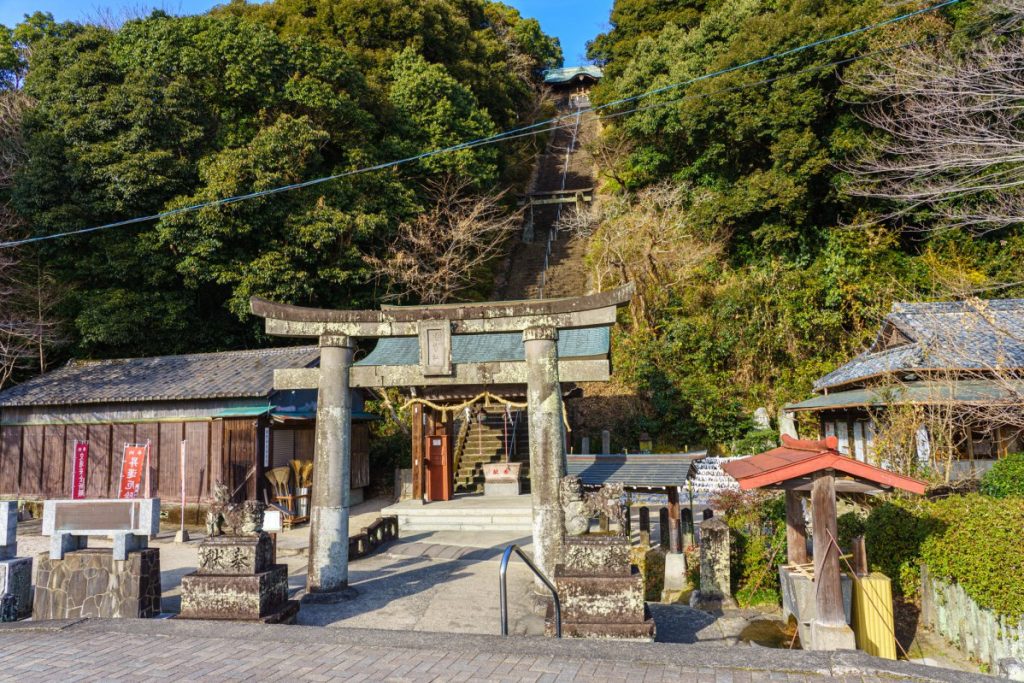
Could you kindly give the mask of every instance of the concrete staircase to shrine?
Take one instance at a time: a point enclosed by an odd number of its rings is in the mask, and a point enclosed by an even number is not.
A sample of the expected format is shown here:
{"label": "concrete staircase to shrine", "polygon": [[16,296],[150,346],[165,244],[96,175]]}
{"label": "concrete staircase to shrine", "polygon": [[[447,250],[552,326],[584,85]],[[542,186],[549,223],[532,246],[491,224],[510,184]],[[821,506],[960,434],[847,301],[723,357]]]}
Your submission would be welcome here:
{"label": "concrete staircase to shrine", "polygon": [[455,492],[483,492],[484,477],[483,472],[484,466],[504,460],[507,448],[510,461],[522,462],[521,479],[524,493],[529,491],[529,445],[526,410],[512,411],[511,418],[506,422],[504,409],[485,410],[482,421],[471,419],[465,438],[456,457]]}

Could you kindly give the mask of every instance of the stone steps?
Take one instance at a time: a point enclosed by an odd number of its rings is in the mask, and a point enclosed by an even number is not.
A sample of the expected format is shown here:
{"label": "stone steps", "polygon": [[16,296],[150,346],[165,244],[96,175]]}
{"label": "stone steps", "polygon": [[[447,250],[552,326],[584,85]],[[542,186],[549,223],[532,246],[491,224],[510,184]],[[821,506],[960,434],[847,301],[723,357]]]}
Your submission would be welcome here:
{"label": "stone steps", "polygon": [[488,499],[481,496],[473,498],[480,506],[468,507],[459,505],[459,501],[432,503],[414,506],[403,503],[386,508],[380,514],[397,516],[402,534],[407,536],[409,532],[436,531],[511,531],[529,534],[532,530],[532,512],[528,496],[521,496],[505,501],[501,499]]}

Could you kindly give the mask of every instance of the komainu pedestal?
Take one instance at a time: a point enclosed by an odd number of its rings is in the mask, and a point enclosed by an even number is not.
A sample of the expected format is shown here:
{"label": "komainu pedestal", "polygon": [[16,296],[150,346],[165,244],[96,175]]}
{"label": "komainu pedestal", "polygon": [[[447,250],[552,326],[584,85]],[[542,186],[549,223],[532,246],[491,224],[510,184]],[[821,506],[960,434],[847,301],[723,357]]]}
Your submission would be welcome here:
{"label": "komainu pedestal", "polygon": [[[650,641],[654,638],[655,626],[645,603],[643,578],[636,567],[629,561],[630,547],[628,539],[622,536],[584,535],[576,537],[567,537],[565,541],[565,563],[557,565],[554,574],[554,581],[561,602],[563,635],[567,637],[631,639]],[[547,628],[550,635],[554,630],[553,608],[549,608]]]}
{"label": "komainu pedestal", "polygon": [[298,611],[298,602],[288,599],[287,565],[272,563],[272,543],[269,535],[262,531],[255,534],[207,537],[199,547],[199,570],[182,577],[181,618],[256,621],[268,623],[293,623]]}
{"label": "komainu pedestal", "polygon": [[17,503],[13,501],[2,501],[0,505],[0,622],[16,621],[32,616],[32,559],[28,557],[17,557],[16,527],[17,523]]}

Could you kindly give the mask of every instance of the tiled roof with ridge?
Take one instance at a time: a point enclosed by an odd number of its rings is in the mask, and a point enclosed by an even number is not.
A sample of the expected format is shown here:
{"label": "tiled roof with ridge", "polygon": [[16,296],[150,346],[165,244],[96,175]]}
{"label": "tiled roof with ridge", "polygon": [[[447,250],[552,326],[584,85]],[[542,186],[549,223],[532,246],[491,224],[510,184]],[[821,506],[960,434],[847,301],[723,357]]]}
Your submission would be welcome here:
{"label": "tiled roof with ridge", "polygon": [[[819,392],[865,381],[888,373],[933,370],[987,371],[1024,369],[1024,299],[996,299],[965,302],[945,302],[895,303],[873,345],[853,360],[819,379],[813,387]],[[885,333],[894,329],[905,342],[892,345],[886,341],[892,336]]]}
{"label": "tiled roof with ridge", "polygon": [[0,406],[71,405],[137,401],[178,400],[226,398],[252,398],[269,396],[273,388],[273,371],[277,368],[300,368],[313,366],[319,359],[319,349],[315,346],[294,347],[91,361],[72,361],[60,368],[23,382],[0,393]]}

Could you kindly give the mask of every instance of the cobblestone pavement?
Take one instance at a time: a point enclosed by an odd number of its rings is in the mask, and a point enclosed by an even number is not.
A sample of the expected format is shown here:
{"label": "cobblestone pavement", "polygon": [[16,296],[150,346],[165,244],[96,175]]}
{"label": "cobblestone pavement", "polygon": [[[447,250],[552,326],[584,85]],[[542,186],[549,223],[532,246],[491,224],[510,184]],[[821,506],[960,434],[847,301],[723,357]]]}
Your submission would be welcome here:
{"label": "cobblestone pavement", "polygon": [[984,680],[981,676],[876,659],[857,653],[809,653],[758,648],[582,641],[366,630],[168,620],[84,620],[76,622],[28,622],[0,625],[0,681],[165,680],[448,681],[671,681],[675,683],[753,683],[759,681],[818,681],[830,678],[861,683],[902,680],[970,681]]}

